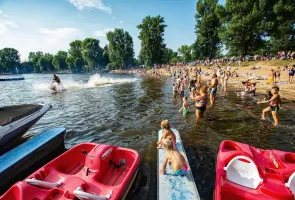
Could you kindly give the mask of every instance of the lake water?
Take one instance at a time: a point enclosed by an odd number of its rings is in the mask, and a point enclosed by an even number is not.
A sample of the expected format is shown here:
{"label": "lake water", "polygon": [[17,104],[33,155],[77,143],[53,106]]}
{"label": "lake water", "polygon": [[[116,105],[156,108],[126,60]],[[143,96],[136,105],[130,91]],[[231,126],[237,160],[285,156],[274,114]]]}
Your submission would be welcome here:
{"label": "lake water", "polygon": [[118,74],[109,74],[104,76],[94,75],[59,75],[67,90],[61,93],[54,93],[47,89],[52,79],[52,75],[25,75],[25,81],[0,82],[1,93],[0,98],[0,106],[17,104],[46,102],[51,104],[52,108],[32,127],[24,137],[24,141],[29,138],[47,129],[63,125],[67,129],[66,142],[67,148],[82,142],[106,143],[134,149],[138,151],[142,158],[138,175],[126,199],[157,199],[157,152],[156,148],[157,132],[163,119],[169,119],[173,127],[179,130],[200,195],[202,199],[212,199],[212,190],[215,179],[215,166],[216,154],[220,142],[226,139],[234,140],[252,145],[260,148],[271,149],[279,149],[285,151],[295,151],[294,141],[295,119],[294,104],[290,103],[283,106],[279,113],[280,124],[278,128],[273,127],[271,115],[264,121],[260,120],[261,110],[268,105],[256,105],[257,100],[264,96],[250,97],[238,97],[234,91],[228,92],[224,98],[218,93],[215,109],[207,109],[204,120],[196,122],[194,112],[194,105],[191,106],[191,112],[185,119],[178,111],[182,105],[181,99],[172,97],[172,78],[155,79],[150,77],[141,77],[136,75]]}

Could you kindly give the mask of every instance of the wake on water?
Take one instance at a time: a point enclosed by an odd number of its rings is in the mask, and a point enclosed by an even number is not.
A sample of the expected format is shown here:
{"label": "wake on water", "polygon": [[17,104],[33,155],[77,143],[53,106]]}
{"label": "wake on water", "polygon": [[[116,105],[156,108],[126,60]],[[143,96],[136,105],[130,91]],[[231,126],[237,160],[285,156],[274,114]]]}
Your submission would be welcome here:
{"label": "wake on water", "polygon": [[[91,76],[90,77],[87,83],[83,83],[83,81],[81,80],[77,82],[70,80],[64,79],[60,80],[62,81],[62,84],[63,90],[74,90],[90,88],[96,87],[109,85],[116,84],[132,82],[136,81],[136,78],[118,78],[118,79],[103,77],[99,74],[95,74]],[[55,91],[49,88],[53,88],[50,83],[33,83],[33,88],[39,90],[46,90]]]}

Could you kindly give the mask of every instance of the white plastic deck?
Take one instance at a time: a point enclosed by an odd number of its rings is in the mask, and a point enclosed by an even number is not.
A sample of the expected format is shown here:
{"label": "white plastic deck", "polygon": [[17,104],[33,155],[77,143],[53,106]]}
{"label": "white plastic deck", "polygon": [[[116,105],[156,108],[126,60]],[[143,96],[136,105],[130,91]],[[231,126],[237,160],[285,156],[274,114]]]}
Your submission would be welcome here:
{"label": "white plastic deck", "polygon": [[[158,181],[157,183],[158,187],[158,200],[200,200],[200,198],[194,180],[192,173],[190,169],[186,172],[185,176],[175,176],[170,166],[167,163],[166,171],[165,175],[159,174],[160,169],[161,171],[163,161],[164,161],[166,153],[163,147],[158,150]],[[184,156],[186,161],[188,162],[180,136],[178,130],[172,129],[176,136],[176,147],[179,152]],[[162,130],[158,130],[158,142],[160,139],[162,134]]]}

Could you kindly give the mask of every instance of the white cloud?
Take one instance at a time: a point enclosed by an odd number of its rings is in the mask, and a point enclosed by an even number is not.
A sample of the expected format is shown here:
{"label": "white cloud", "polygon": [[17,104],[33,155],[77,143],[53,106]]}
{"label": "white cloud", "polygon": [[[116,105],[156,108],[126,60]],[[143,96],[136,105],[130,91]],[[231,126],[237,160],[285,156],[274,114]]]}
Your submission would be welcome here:
{"label": "white cloud", "polygon": [[123,24],[125,22],[121,21],[120,20],[120,24]]}
{"label": "white cloud", "polygon": [[112,12],[112,11],[111,7],[104,5],[103,0],[67,0],[80,10],[82,10],[88,8],[95,8],[103,11],[109,14],[113,13]]}
{"label": "white cloud", "polygon": [[116,18],[115,14],[112,18],[114,20]]}
{"label": "white cloud", "polygon": [[114,31],[114,29],[112,28],[104,28],[106,29],[98,30],[94,31],[92,35],[99,37],[106,37],[106,33],[110,31]]}
{"label": "white cloud", "polygon": [[2,35],[10,29],[13,28],[18,28],[18,26],[14,21],[9,19],[7,15],[1,10],[0,11],[0,35]]}
{"label": "white cloud", "polygon": [[79,29],[73,28],[65,28],[51,29],[41,28],[43,29],[39,29],[39,31],[40,33],[48,35],[52,37],[59,38],[64,38],[73,37],[79,35],[80,31]]}

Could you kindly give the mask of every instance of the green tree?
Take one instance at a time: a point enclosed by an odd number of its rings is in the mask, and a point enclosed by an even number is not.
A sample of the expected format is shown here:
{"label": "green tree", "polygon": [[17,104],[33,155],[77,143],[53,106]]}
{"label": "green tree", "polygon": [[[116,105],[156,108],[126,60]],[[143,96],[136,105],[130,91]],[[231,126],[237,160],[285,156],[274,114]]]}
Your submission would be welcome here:
{"label": "green tree", "polygon": [[39,51],[37,52],[30,52],[28,57],[29,61],[33,63],[34,72],[36,73],[40,73],[41,72],[40,67],[38,63],[39,60],[42,56],[43,58],[43,52]]}
{"label": "green tree", "polygon": [[178,47],[178,51],[181,56],[182,56],[182,60],[186,62],[187,63],[191,61],[192,59],[191,53],[192,49],[191,46],[186,45],[182,45],[179,49]]}
{"label": "green tree", "polygon": [[264,46],[264,37],[268,35],[269,30],[273,27],[273,23],[267,17],[270,10],[267,3],[267,0],[247,0],[241,1],[231,0],[227,0],[225,7],[219,6],[216,12],[222,21],[222,25],[219,29],[220,36],[228,49],[230,55],[242,55],[244,56],[259,49]]}
{"label": "green tree", "polygon": [[293,0],[277,0],[273,7],[273,13],[270,17],[274,17],[274,25],[271,34],[271,41],[272,49],[279,51],[283,50],[287,51],[295,49],[295,1]]}
{"label": "green tree", "polygon": [[84,59],[87,63],[90,70],[92,70],[101,65],[102,65],[103,59],[103,50],[100,46],[100,41],[97,39],[90,38],[86,38],[82,43],[82,54]]}
{"label": "green tree", "polygon": [[164,54],[163,63],[167,64],[170,63],[172,58],[173,58],[174,54],[173,50],[169,48],[165,48]]}
{"label": "green tree", "polygon": [[67,70],[68,68],[67,61],[66,63],[67,56],[67,52],[63,51],[58,51],[58,53],[53,57],[52,64],[53,64],[55,69],[58,70]]}
{"label": "green tree", "polygon": [[164,61],[165,48],[166,46],[164,43],[164,38],[163,38],[166,25],[164,24],[165,22],[163,17],[159,16],[153,17],[148,16],[143,19],[143,20],[141,24],[136,27],[140,30],[139,38],[141,41],[141,58],[144,59],[144,62],[146,66],[151,66],[154,64],[162,64]]}
{"label": "green tree", "polygon": [[192,46],[199,49],[197,50],[196,48],[195,52],[200,52],[200,58],[214,58],[216,55],[217,50],[219,45],[220,45],[220,39],[218,35],[218,28],[221,26],[220,21],[218,17],[215,12],[217,6],[218,0],[198,0],[196,7],[197,12],[195,16],[196,20],[195,32],[197,36],[197,45]]}
{"label": "green tree", "polygon": [[25,62],[21,62],[21,66],[20,69],[21,67],[21,72],[24,73],[33,73],[34,71],[34,67],[33,62],[29,61],[23,61]]}
{"label": "green tree", "polygon": [[109,49],[107,45],[105,45],[105,47],[103,49],[102,60],[102,64],[104,67],[108,65],[110,63],[109,54]]}
{"label": "green tree", "polygon": [[111,31],[107,33],[107,38],[109,42],[109,48],[108,50],[109,54],[109,58],[113,67],[119,67],[121,68],[133,64],[134,52],[133,46],[133,42],[132,38],[128,32],[123,30],[124,29],[116,29],[113,31]]}
{"label": "green tree", "polygon": [[78,40],[76,40],[70,43],[70,49],[68,50],[69,54],[69,56],[66,61],[70,68],[73,73],[82,72],[83,66],[85,62],[82,56],[82,41]]}
{"label": "green tree", "polygon": [[14,73],[17,71],[16,68],[19,67],[20,62],[20,58],[19,54],[17,50],[13,48],[4,48],[0,50],[0,72],[9,73]]}

